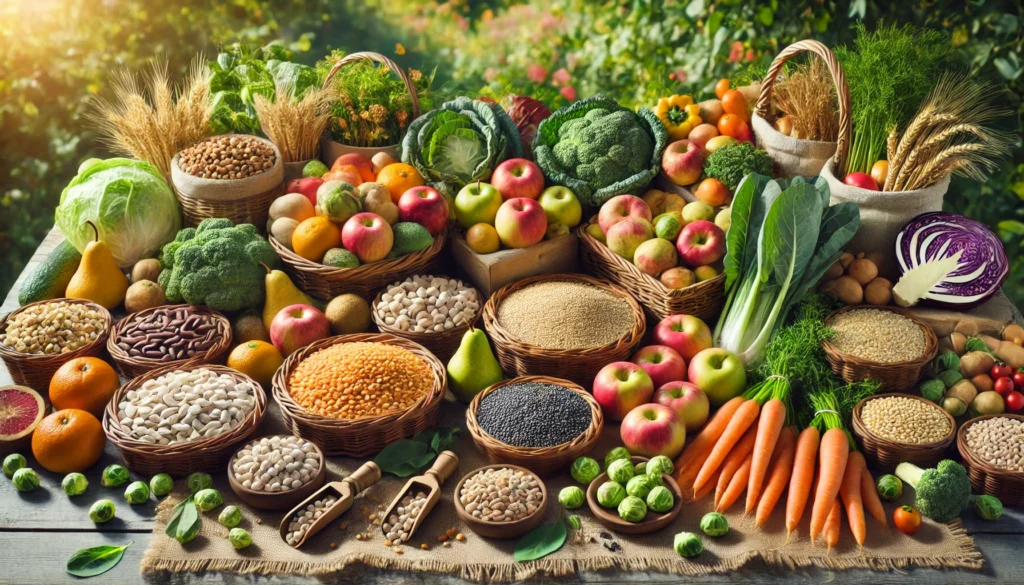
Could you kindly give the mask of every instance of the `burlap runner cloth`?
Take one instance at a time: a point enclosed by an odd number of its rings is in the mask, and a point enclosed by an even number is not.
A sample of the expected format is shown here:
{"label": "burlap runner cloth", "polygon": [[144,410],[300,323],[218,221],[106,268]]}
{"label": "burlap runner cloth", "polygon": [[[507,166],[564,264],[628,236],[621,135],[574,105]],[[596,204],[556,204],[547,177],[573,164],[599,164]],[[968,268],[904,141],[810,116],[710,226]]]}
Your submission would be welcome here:
{"label": "burlap runner cloth", "polygon": [[[400,555],[384,545],[379,526],[371,526],[368,518],[380,504],[386,506],[407,481],[387,475],[357,498],[353,508],[297,551],[281,540],[277,529],[285,512],[262,512],[243,506],[228,486],[225,473],[215,474],[216,487],[222,491],[226,504],[239,504],[243,511],[242,526],[252,534],[253,546],[236,552],[226,538],[228,530],[216,521],[218,510],[204,514],[201,535],[183,546],[163,532],[172,508],[184,495],[177,492],[166,498],[158,508],[153,540],[141,563],[141,570],[181,572],[223,571],[236,573],[318,575],[330,574],[356,563],[383,569],[457,574],[472,581],[516,581],[540,574],[559,576],[604,569],[660,572],[694,576],[729,572],[757,558],[770,565],[791,568],[812,566],[824,568],[888,570],[911,567],[979,569],[984,559],[958,520],[944,525],[927,521],[914,538],[902,535],[891,526],[883,530],[868,516],[868,536],[864,551],[859,551],[844,521],[840,545],[829,554],[823,544],[811,547],[806,537],[809,512],[804,517],[800,537],[785,545],[784,498],[766,527],[757,530],[750,519],[743,523],[742,496],[729,514],[730,533],[718,539],[703,536],[705,551],[695,559],[683,559],[673,551],[673,536],[680,531],[699,532],[699,520],[711,508],[710,497],[699,503],[686,505],[672,525],[651,535],[629,536],[609,532],[593,518],[586,506],[576,511],[583,523],[580,533],[571,530],[563,549],[538,561],[517,564],[512,556],[516,541],[489,540],[475,535],[458,521],[452,498],[455,486],[464,474],[489,462],[476,450],[469,435],[464,431],[454,449],[460,457],[460,466],[443,487],[443,497]],[[573,482],[567,474],[545,480],[551,500],[547,512],[549,522],[564,513],[557,501],[557,491]],[[328,482],[340,480],[364,461],[333,457],[329,462]],[[600,460],[609,449],[618,444],[618,425],[608,425],[593,455]],[[442,425],[464,425],[464,406],[445,401]],[[272,404],[259,435],[285,432],[276,404]],[[457,527],[466,537],[445,549],[436,538],[451,527]],[[355,534],[369,532],[369,541],[355,540]]]}

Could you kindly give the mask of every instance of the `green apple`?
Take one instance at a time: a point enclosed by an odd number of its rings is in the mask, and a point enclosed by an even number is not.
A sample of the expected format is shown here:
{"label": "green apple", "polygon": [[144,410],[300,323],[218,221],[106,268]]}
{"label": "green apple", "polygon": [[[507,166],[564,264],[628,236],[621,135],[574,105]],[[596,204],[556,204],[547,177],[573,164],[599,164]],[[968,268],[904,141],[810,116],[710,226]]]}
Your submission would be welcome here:
{"label": "green apple", "polygon": [[593,223],[586,226],[586,230],[587,234],[594,238],[598,241],[602,243],[606,243],[606,238],[604,233],[600,227],[597,223]]}
{"label": "green apple", "polygon": [[553,186],[544,190],[537,199],[547,216],[549,226],[556,225],[563,225],[571,229],[579,224],[582,218],[582,207],[576,195],[569,189],[563,186]]}
{"label": "green apple", "polygon": [[667,240],[675,241],[683,227],[683,222],[680,211],[670,211],[661,214],[654,218],[653,223],[656,236]]}
{"label": "green apple", "polygon": [[686,204],[681,213],[684,224],[688,224],[695,221],[704,220],[711,221],[715,216],[715,212],[714,208],[706,203],[699,201],[694,201]]}
{"label": "green apple", "polygon": [[503,202],[500,192],[490,184],[477,181],[464,186],[455,197],[454,204],[455,219],[462,228],[466,229],[478,223],[494,224],[498,210]]}
{"label": "green apple", "polygon": [[720,209],[714,219],[714,223],[725,232],[727,232],[731,226],[731,207]]}

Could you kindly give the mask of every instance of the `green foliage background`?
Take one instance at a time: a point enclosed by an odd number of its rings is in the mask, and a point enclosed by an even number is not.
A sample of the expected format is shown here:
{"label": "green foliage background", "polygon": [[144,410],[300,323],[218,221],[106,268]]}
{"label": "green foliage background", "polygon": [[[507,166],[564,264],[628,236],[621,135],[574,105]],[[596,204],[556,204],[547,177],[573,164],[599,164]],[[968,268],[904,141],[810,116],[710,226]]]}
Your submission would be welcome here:
{"label": "green foliage background", "polygon": [[[738,80],[766,67],[777,52],[792,41],[811,37],[832,45],[851,42],[853,23],[910,23],[942,30],[972,74],[1007,87],[1006,102],[1016,113],[1014,129],[1018,134],[1024,114],[1024,5],[1014,0],[914,0],[899,2],[868,0],[769,0],[753,3],[737,0],[454,0],[446,2],[403,0],[60,0],[41,3],[26,0],[0,1],[0,250],[0,291],[7,291],[53,222],[53,211],[62,190],[84,158],[107,155],[85,119],[89,96],[107,93],[109,74],[122,64],[141,72],[152,58],[166,59],[173,73],[182,73],[197,51],[212,55],[221,44],[238,40],[259,44],[282,37],[305,63],[312,64],[331,49],[381,51],[404,65],[430,70],[437,64],[438,86],[452,93],[500,93],[507,89],[531,93],[559,107],[572,98],[603,92],[629,105],[651,105],[660,94],[689,92],[699,99],[710,96],[713,83],[722,76]],[[1024,303],[1024,150],[1018,145],[1012,160],[984,185],[956,179],[946,197],[947,208],[982,220],[998,232],[1014,265],[1006,290],[1019,305]]]}

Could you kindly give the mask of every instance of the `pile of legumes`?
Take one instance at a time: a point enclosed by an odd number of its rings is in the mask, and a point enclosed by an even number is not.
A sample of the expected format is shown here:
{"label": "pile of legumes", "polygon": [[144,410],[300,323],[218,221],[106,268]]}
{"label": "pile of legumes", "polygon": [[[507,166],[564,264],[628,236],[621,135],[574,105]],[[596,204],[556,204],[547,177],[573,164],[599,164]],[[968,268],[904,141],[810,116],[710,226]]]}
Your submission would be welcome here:
{"label": "pile of legumes", "polygon": [[926,337],[921,327],[911,319],[892,311],[875,309],[855,309],[838,314],[830,323],[830,327],[835,330],[835,335],[829,342],[838,350],[866,360],[881,363],[893,363],[914,360],[926,351]]}
{"label": "pile of legumes", "polygon": [[274,492],[283,492],[298,489],[314,479],[322,463],[320,456],[311,443],[295,436],[283,435],[255,439],[238,451],[232,462],[232,472],[235,478],[244,487],[253,491]]}
{"label": "pile of legumes", "polygon": [[58,301],[27,307],[17,314],[8,319],[5,330],[0,335],[0,343],[20,353],[33,354],[58,354],[72,352],[94,342],[103,332],[106,324],[104,316],[99,310],[83,304]]}
{"label": "pile of legumes", "polygon": [[1024,422],[1019,420],[1006,417],[995,417],[975,422],[968,427],[966,434],[967,445],[973,454],[985,462],[999,469],[1016,472],[1024,472]]}
{"label": "pile of legumes", "polygon": [[118,419],[134,438],[142,442],[169,445],[197,439],[214,437],[229,431],[245,421],[256,405],[255,390],[249,382],[238,382],[226,374],[219,374],[204,367],[189,371],[177,370],[146,381],[138,389],[127,391],[118,406]]}
{"label": "pile of legumes", "polygon": [[377,416],[411,407],[432,389],[433,381],[432,370],[425,360],[403,348],[380,343],[356,342],[336,344],[322,349],[304,358],[289,377],[289,391],[293,399],[308,412],[327,417],[350,419]]}
{"label": "pile of legumes", "polygon": [[211,314],[197,311],[191,306],[173,308],[165,307],[158,308],[147,314],[131,319],[117,339],[117,345],[131,356],[166,361],[185,359],[204,353],[216,344],[221,334],[218,330],[216,318]]}
{"label": "pile of legumes", "polygon": [[861,419],[868,430],[879,437],[904,444],[928,444],[937,442],[948,436],[951,430],[950,423],[943,410],[932,403],[905,397],[893,396],[870,400],[865,403],[861,412]]}
{"label": "pile of legumes", "polygon": [[462,281],[423,275],[418,275],[401,282],[396,282],[383,294],[375,309],[379,318],[389,325],[404,331],[440,333],[470,323],[481,307],[476,288],[465,286]]}
{"label": "pile of legumes", "polygon": [[272,168],[276,161],[276,153],[270,145],[254,137],[225,135],[208,138],[182,151],[179,155],[178,166],[187,173],[197,177],[222,180],[241,179],[260,174]]}
{"label": "pile of legumes", "polygon": [[306,509],[298,513],[289,524],[287,533],[285,539],[289,545],[294,546],[300,541],[305,533],[309,530],[310,526],[328,510],[333,504],[337,502],[337,496],[329,495],[311,504],[307,505]]}
{"label": "pile of legumes", "polygon": [[496,522],[510,522],[522,519],[534,513],[543,502],[543,494],[538,480],[532,475],[517,469],[507,468],[488,468],[475,474],[464,481],[459,492],[459,500],[466,512],[481,520]]}
{"label": "pile of legumes", "polygon": [[499,324],[513,337],[527,344],[549,349],[582,349],[598,347],[614,343],[630,331],[634,324],[634,315],[627,301],[601,289],[590,285],[576,282],[552,281],[533,284],[516,291],[506,297],[499,306],[496,317]]}
{"label": "pile of legumes", "polygon": [[384,544],[390,547],[389,543],[404,542],[408,541],[415,522],[428,500],[427,494],[419,490],[414,496],[411,491],[403,497],[400,504],[390,516],[383,522],[382,527],[388,542]]}
{"label": "pile of legumes", "polygon": [[493,391],[481,399],[476,416],[481,429],[503,443],[517,447],[536,448],[560,445],[571,441],[588,429],[592,422],[592,413],[588,402],[580,395],[562,386],[543,383],[527,382],[506,385]]}

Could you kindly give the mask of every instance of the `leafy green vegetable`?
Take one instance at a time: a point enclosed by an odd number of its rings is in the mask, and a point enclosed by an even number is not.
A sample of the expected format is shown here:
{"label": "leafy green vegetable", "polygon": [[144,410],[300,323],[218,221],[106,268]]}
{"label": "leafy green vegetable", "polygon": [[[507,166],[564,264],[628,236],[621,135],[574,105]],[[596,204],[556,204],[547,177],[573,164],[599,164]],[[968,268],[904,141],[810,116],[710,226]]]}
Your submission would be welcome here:
{"label": "leafy green vegetable", "polygon": [[922,396],[930,401],[937,403],[940,403],[944,397],[947,387],[943,381],[935,378],[924,381],[920,384],[919,389]]}
{"label": "leafy green vegetable", "polygon": [[954,351],[948,351],[937,355],[933,363],[935,370],[939,372],[954,370],[959,370],[960,364],[960,358]]}
{"label": "leafy green vegetable", "polygon": [[937,379],[941,381],[946,388],[950,388],[958,382],[963,380],[963,375],[957,370],[948,370],[938,373]]}
{"label": "leafy green vegetable", "polygon": [[165,528],[165,534],[170,537],[174,538],[183,544],[188,542],[194,538],[198,533],[201,526],[201,519],[197,508],[195,504],[193,495],[176,505],[173,509],[169,520]]}
{"label": "leafy green vegetable", "polygon": [[948,459],[940,461],[935,468],[923,469],[911,463],[901,463],[896,467],[895,475],[915,489],[915,497],[914,506],[925,516],[940,523],[952,520],[969,507],[971,485],[965,469],[961,464]]}
{"label": "leafy green vegetable", "polygon": [[985,520],[992,521],[998,520],[1001,516],[1003,512],[1003,506],[1001,501],[996,497],[988,495],[980,495],[974,499],[973,506],[976,514],[981,518]]}
{"label": "leafy green vegetable", "polygon": [[979,351],[990,354],[994,357],[996,357],[994,353],[989,348],[985,342],[980,337],[969,337],[965,343],[964,350],[965,353],[975,351]]}
{"label": "leafy green vegetable", "polygon": [[567,536],[567,529],[565,523],[561,518],[552,523],[543,524],[524,536],[515,546],[514,555],[515,562],[523,562],[537,560],[555,552],[563,546]]}
{"label": "leafy green vegetable", "polygon": [[899,499],[902,495],[903,491],[903,483],[899,478],[891,474],[885,474],[878,478],[876,482],[876,488],[879,495],[883,500],[892,501]]}
{"label": "leafy green vegetable", "polygon": [[116,546],[106,545],[82,549],[73,554],[66,563],[66,572],[74,576],[82,578],[92,577],[105,573],[117,565],[122,558],[124,551],[134,542],[130,542],[123,546]]}
{"label": "leafy green vegetable", "polygon": [[731,191],[735,190],[745,176],[752,173],[768,176],[772,174],[773,162],[767,151],[757,148],[749,142],[738,142],[721,147],[715,151],[705,160],[704,173],[707,177],[714,178],[720,181]]}
{"label": "leafy green vegetable", "polygon": [[460,431],[457,427],[445,427],[419,433],[411,439],[401,439],[385,447],[374,459],[382,473],[390,473],[398,477],[408,477],[428,466],[432,463],[439,453],[451,447],[457,439]]}

